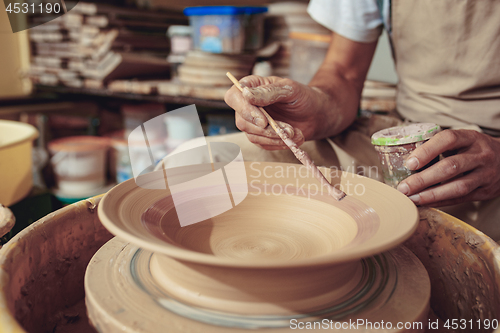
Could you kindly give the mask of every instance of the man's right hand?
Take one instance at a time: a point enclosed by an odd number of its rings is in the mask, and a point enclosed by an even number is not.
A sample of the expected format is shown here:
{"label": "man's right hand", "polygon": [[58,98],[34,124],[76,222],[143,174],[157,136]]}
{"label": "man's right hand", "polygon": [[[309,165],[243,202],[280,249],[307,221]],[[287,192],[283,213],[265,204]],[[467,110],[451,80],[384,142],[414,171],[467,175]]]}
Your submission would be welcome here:
{"label": "man's right hand", "polygon": [[376,42],[368,43],[361,43],[353,41],[333,33],[329,49],[323,63],[309,84],[305,85],[289,79],[274,77],[248,76],[239,81],[244,87],[243,94],[234,86],[225,94],[225,102],[236,111],[236,126],[247,134],[250,141],[267,150],[286,149],[285,145],[274,131],[268,124],[267,120],[257,106],[262,106],[284,129],[293,140],[299,145],[305,141],[321,139],[338,134],[349,126],[355,119],[363,86],[376,46]]}
{"label": "man's right hand", "polygon": [[318,90],[304,85],[292,80],[275,77],[263,77],[252,75],[241,79],[240,83],[244,88],[242,93],[234,86],[225,94],[225,102],[236,111],[236,125],[240,130],[245,132],[251,142],[269,150],[286,149],[286,146],[271,127],[263,113],[259,110],[258,106],[266,107],[266,111],[270,114],[285,131],[292,140],[299,145],[313,136],[315,125],[313,101],[320,98]]}

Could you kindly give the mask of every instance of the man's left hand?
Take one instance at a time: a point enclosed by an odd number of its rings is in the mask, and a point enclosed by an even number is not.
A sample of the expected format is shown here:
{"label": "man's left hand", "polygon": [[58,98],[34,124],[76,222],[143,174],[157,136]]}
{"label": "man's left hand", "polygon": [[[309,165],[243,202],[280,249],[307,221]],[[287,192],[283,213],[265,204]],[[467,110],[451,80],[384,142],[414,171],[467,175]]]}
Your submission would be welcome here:
{"label": "man's left hand", "polygon": [[496,138],[471,130],[444,130],[416,149],[412,153],[406,161],[407,168],[411,170],[419,170],[441,154],[446,157],[430,167],[407,178],[398,185],[397,189],[408,196],[415,204],[439,207],[471,201],[491,199],[500,195],[500,139]]}

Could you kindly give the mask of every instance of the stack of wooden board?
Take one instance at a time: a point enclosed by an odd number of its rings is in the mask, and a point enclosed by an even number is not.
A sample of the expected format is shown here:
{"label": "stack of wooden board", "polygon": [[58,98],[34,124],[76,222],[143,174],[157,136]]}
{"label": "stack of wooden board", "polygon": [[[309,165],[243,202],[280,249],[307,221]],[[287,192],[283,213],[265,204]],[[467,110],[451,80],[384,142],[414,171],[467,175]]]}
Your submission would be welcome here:
{"label": "stack of wooden board", "polygon": [[184,62],[179,68],[179,75],[178,80],[173,81],[161,80],[134,81],[130,80],[115,80],[108,85],[108,89],[113,92],[155,95],[182,96],[199,98],[213,100],[222,100],[228,88],[232,85],[231,81],[227,78],[226,74],[229,70],[233,75],[239,79],[251,73],[256,56],[252,54],[229,55],[208,53],[200,51],[189,51]]}
{"label": "stack of wooden board", "polygon": [[171,24],[180,24],[188,22],[181,12],[151,12],[142,10],[121,8],[105,5],[79,2],[66,14],[48,22],[30,29],[30,37],[32,48],[32,65],[28,73],[29,77],[36,83],[48,85],[62,85],[79,88],[103,88],[109,80],[151,75],[168,79],[169,67],[165,59],[170,49],[169,41],[164,34]]}
{"label": "stack of wooden board", "polygon": [[226,74],[229,70],[235,77],[239,79],[251,73],[256,57],[252,54],[240,54],[234,55],[220,54],[216,54],[199,51],[189,51],[184,62],[179,68],[179,79],[182,83],[202,86],[223,87],[228,87],[232,85],[231,81],[227,78]]}
{"label": "stack of wooden board", "polygon": [[158,95],[173,96],[175,97],[180,96],[198,98],[210,100],[223,100],[228,87],[207,86],[188,84],[166,80],[146,80],[142,81],[130,80],[116,80],[109,83],[108,88],[111,92],[140,94],[145,95]]}

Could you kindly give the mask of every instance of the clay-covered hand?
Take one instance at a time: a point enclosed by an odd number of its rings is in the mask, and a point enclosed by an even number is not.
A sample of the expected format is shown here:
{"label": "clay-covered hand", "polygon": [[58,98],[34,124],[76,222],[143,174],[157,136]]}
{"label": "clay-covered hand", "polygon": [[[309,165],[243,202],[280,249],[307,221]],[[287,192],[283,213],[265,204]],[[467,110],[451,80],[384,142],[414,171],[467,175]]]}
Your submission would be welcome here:
{"label": "clay-covered hand", "polygon": [[257,107],[262,106],[285,131],[294,142],[300,145],[306,140],[311,139],[315,135],[316,121],[314,114],[315,103],[324,98],[322,92],[317,89],[304,85],[290,79],[275,77],[263,77],[252,75],[244,78],[239,81],[244,88],[242,93],[234,86],[225,94],[225,102],[236,111],[236,125],[240,130],[245,132],[250,141],[267,150],[288,149],[269,124],[263,113]]}
{"label": "clay-covered hand", "polygon": [[500,139],[496,138],[471,130],[446,130],[437,134],[413,152],[406,161],[407,169],[416,170],[420,169],[441,154],[446,157],[428,168],[409,177],[400,183],[397,189],[408,196],[416,205],[443,206],[457,204],[462,202],[491,199],[500,195]]}

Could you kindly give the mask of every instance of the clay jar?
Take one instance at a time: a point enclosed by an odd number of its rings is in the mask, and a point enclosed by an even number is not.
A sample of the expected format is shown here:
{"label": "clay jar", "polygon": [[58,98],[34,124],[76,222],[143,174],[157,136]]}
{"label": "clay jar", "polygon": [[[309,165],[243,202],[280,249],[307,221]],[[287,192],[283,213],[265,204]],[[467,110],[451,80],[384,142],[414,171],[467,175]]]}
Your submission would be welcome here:
{"label": "clay jar", "polygon": [[[438,125],[430,123],[416,123],[405,126],[398,126],[389,128],[379,131],[372,135],[371,141],[378,153],[379,160],[381,164],[385,183],[395,188],[403,180],[418,171],[412,171],[406,168],[405,163],[409,156],[415,149],[423,144],[441,130]],[[427,167],[437,162],[438,157],[426,166]]]}

